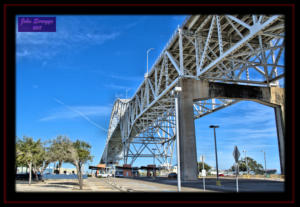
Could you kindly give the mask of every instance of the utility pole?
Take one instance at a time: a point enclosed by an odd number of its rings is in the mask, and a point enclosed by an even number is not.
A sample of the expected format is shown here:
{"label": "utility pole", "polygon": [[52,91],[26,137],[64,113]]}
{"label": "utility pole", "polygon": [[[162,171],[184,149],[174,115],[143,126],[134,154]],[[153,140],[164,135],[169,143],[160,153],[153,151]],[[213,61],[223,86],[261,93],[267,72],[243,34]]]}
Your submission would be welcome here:
{"label": "utility pole", "polygon": [[210,125],[209,127],[214,129],[214,138],[215,150],[216,164],[217,178],[216,185],[221,185],[219,179],[218,163],[217,149],[216,136],[215,129],[220,127],[217,125]]}

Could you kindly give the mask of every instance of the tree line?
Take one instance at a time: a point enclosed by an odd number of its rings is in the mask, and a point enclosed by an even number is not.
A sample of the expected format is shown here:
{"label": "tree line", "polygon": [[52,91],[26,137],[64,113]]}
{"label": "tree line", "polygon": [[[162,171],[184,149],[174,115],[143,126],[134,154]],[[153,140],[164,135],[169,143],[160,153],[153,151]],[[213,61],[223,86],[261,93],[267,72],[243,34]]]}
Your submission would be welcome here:
{"label": "tree line", "polygon": [[[255,173],[256,174],[263,174],[265,170],[264,169],[262,165],[258,163],[254,159],[250,157],[247,157],[243,159],[238,161],[239,171],[251,171]],[[234,164],[231,168],[232,171],[235,171],[235,166]]]}
{"label": "tree line", "polygon": [[[248,170],[249,172],[251,171],[255,173],[256,174],[262,174],[264,173],[264,169],[262,165],[258,163],[254,159],[250,157],[246,157],[246,158],[239,160],[238,163],[239,167],[239,171],[246,171]],[[202,162],[198,162],[198,172],[201,172],[203,168]],[[212,167],[208,165],[208,164],[204,162],[204,169],[207,171],[209,171]],[[235,165],[232,165],[230,169],[231,171],[235,171]],[[247,159],[247,163],[246,161]],[[247,168],[248,166],[248,169]]]}
{"label": "tree line", "polygon": [[16,167],[23,167],[25,166],[29,168],[29,184],[31,184],[32,171],[36,176],[36,180],[39,172],[41,175],[49,165],[51,163],[58,163],[58,167],[59,171],[63,163],[71,163],[76,167],[77,173],[80,189],[82,189],[83,183],[83,174],[84,164],[89,161],[92,161],[93,157],[90,154],[91,145],[86,142],[80,140],[72,141],[66,136],[61,136],[61,135],[52,140],[48,140],[43,142],[39,138],[36,142],[32,137],[23,136],[23,138],[21,139],[17,137],[16,144]]}

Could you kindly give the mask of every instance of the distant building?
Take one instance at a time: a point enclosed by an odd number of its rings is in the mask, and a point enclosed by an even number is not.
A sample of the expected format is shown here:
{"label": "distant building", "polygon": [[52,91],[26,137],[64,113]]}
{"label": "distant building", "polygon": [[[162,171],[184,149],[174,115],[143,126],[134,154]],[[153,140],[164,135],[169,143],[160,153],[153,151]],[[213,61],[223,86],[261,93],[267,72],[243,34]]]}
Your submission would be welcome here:
{"label": "distant building", "polygon": [[17,167],[17,172],[16,173],[18,174],[29,173],[29,168],[25,167]]}
{"label": "distant building", "polygon": [[73,174],[77,174],[77,169],[75,168],[60,168],[60,174],[67,174],[68,175]]}

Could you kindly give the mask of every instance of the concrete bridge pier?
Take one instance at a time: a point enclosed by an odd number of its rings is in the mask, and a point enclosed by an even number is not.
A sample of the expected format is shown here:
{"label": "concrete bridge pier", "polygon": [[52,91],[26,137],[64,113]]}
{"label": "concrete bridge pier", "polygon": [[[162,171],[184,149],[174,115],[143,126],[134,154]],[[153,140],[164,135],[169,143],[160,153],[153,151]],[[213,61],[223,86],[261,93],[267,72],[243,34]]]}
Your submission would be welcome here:
{"label": "concrete bridge pier", "polygon": [[197,166],[197,161],[195,129],[194,119],[193,102],[199,100],[205,100],[214,98],[218,98],[242,100],[251,100],[274,108],[278,139],[280,161],[281,167],[281,173],[284,174],[285,170],[285,162],[284,121],[285,102],[284,101],[284,89],[277,87],[264,87],[229,84],[210,82],[205,80],[185,79],[181,79],[179,85],[181,86],[182,90],[179,95],[179,123],[180,145],[180,165],[182,180],[186,181],[191,180],[197,180],[198,173]]}
{"label": "concrete bridge pier", "polygon": [[193,108],[193,95],[190,91],[192,82],[188,81],[183,81],[181,80],[179,85],[181,86],[182,90],[179,94],[178,99],[179,121],[180,149],[180,167],[181,177],[183,181],[188,181],[197,180],[198,173],[197,164],[196,138],[195,135],[194,113]]}

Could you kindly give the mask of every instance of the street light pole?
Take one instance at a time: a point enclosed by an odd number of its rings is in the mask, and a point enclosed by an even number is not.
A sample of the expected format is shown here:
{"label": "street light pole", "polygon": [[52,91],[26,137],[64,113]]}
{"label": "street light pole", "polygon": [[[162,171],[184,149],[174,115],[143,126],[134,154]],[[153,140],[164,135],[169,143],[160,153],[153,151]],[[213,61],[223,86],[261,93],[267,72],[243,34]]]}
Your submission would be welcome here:
{"label": "street light pole", "polygon": [[214,129],[214,138],[215,150],[216,164],[217,178],[217,185],[220,185],[219,177],[218,164],[217,148],[216,138],[216,134],[215,129],[220,127],[217,125],[210,125],[209,127]]}
{"label": "street light pole", "polygon": [[180,161],[180,145],[179,122],[179,114],[178,97],[180,91],[181,93],[181,87],[175,87],[175,88],[172,92],[173,95],[175,92],[175,107],[176,131],[176,136],[177,154],[177,174],[178,192],[182,191],[181,190],[181,178]]}
{"label": "street light pole", "polygon": [[246,153],[247,152],[244,148],[243,152],[245,153],[244,157],[245,156],[246,165],[247,173],[248,175],[249,173],[248,162],[247,158]]}
{"label": "street light pole", "polygon": [[262,152],[264,152],[264,157],[265,171],[265,178],[267,174],[266,168],[267,170],[266,165],[266,153],[263,149]]}
{"label": "street light pole", "polygon": [[147,78],[148,76],[148,55],[151,50],[154,50],[154,48],[151,48],[147,50]]}

